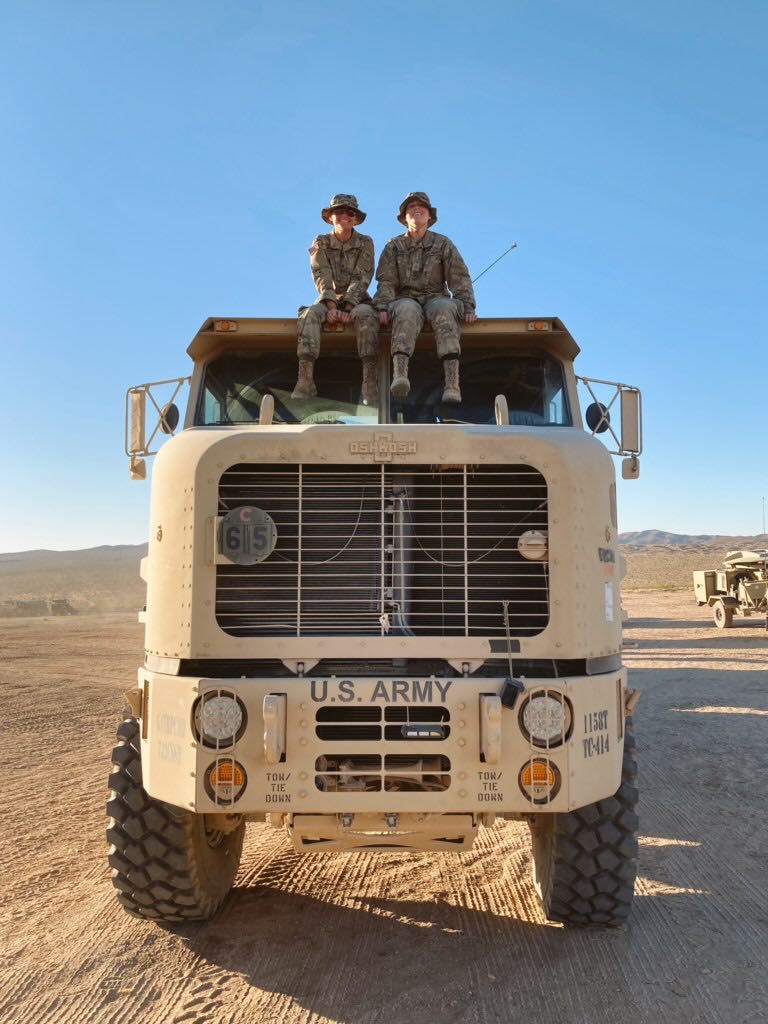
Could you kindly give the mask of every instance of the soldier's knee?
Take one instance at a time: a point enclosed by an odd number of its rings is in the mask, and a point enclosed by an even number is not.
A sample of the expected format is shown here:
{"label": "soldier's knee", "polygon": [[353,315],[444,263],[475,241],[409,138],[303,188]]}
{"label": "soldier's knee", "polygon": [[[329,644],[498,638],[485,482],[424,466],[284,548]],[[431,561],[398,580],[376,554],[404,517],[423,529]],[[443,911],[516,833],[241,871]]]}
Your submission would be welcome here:
{"label": "soldier's knee", "polygon": [[409,298],[402,298],[392,301],[390,308],[390,313],[392,317],[406,315],[415,315],[422,316],[422,309],[419,303],[413,299]]}
{"label": "soldier's knee", "polygon": [[313,304],[302,311],[299,315],[299,320],[301,324],[308,326],[314,326],[321,327],[325,321],[327,313],[326,307],[321,304]]}
{"label": "soldier's knee", "polygon": [[421,308],[419,304],[413,300],[409,299],[404,299],[395,301],[390,311],[392,319],[393,331],[397,331],[400,328],[410,331],[414,331],[419,332],[423,324],[424,316]]}
{"label": "soldier's knee", "polygon": [[352,319],[362,324],[375,324],[378,328],[378,315],[372,306],[365,304],[359,304],[352,308],[351,315]]}
{"label": "soldier's knee", "polygon": [[456,303],[453,299],[444,297],[436,298],[430,300],[425,311],[430,323],[434,324],[438,321],[442,323],[458,323],[458,311]]}

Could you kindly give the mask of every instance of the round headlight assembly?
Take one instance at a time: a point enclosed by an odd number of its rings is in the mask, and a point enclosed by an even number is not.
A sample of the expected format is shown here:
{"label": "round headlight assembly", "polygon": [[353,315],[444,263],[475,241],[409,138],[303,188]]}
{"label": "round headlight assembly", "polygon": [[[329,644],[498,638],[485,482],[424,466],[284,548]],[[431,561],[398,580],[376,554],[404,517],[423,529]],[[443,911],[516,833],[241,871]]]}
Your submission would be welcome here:
{"label": "round headlight assembly", "polygon": [[534,746],[549,749],[562,745],[570,736],[573,718],[570,703],[560,692],[548,689],[533,691],[521,706],[519,717],[521,731]]}
{"label": "round headlight assembly", "polygon": [[207,747],[215,749],[231,746],[242,736],[248,721],[245,706],[233,693],[215,690],[203,695],[196,703],[193,715],[195,730],[198,740]]}

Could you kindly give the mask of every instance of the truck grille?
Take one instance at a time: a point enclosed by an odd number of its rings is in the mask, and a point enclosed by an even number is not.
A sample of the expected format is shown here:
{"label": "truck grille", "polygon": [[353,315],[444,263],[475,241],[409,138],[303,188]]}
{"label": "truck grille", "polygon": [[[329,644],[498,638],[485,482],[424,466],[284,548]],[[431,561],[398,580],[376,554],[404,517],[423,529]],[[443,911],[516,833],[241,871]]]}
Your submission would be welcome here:
{"label": "truck grille", "polygon": [[219,515],[246,504],[265,510],[276,523],[278,538],[274,551],[265,561],[252,565],[218,564],[216,570],[216,620],[223,631],[234,636],[318,636],[383,635],[504,636],[503,602],[508,602],[510,632],[513,637],[531,636],[543,630],[549,617],[548,563],[527,561],[518,553],[517,542],[523,531],[547,528],[547,488],[543,475],[528,465],[446,467],[383,465],[379,466],[269,465],[239,464],[222,474],[219,489]]}
{"label": "truck grille", "polygon": [[413,708],[395,705],[387,706],[356,706],[348,708],[326,705],[316,711],[316,735],[320,740],[333,742],[366,740],[377,741],[399,741],[415,738],[421,741],[420,729],[432,740],[446,740],[450,734],[450,714],[446,707],[421,705]]}
{"label": "truck grille", "polygon": [[323,792],[392,792],[442,792],[450,787],[450,761],[446,756],[416,755],[353,755],[341,753],[323,755],[316,760],[315,786]]}

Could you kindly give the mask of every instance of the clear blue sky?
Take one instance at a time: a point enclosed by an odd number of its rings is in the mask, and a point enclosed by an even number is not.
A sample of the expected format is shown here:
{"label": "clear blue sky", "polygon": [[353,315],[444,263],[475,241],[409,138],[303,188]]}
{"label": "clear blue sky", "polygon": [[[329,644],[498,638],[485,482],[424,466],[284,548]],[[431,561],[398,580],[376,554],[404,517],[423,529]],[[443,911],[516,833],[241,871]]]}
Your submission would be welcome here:
{"label": "clear blue sky", "polygon": [[480,315],[560,315],[582,347],[579,372],[639,385],[644,393],[646,451],[640,481],[620,486],[620,529],[660,528],[689,533],[758,532],[767,480],[766,188],[768,181],[766,37],[768,8],[764,0],[619,3],[597,0],[354,4],[350,3],[150,2],[8,0],[2,5],[0,119],[4,155],[0,169],[4,499],[0,511],[0,551],[140,542],[147,536],[149,488],[129,480],[122,448],[123,393],[128,385],[187,372],[186,345],[206,315],[290,315],[313,295],[306,253],[326,201],[334,191],[354,191],[369,214],[365,227],[380,246],[398,230],[394,209],[407,190],[427,189],[440,210],[439,228],[459,245],[474,274],[515,239],[520,247],[477,284]]}

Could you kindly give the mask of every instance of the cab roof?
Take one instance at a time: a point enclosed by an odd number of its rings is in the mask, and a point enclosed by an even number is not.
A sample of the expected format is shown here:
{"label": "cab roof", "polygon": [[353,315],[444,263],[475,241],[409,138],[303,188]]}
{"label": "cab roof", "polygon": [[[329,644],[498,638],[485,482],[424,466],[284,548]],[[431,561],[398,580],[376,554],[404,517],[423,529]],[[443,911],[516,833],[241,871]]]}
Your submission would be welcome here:
{"label": "cab roof", "polygon": [[[228,318],[212,317],[205,320],[186,351],[195,362],[206,362],[223,351],[257,349],[265,342],[295,345],[297,324],[296,318],[258,318],[240,317]],[[581,350],[560,319],[555,317],[533,318],[483,318],[472,324],[461,324],[462,343],[471,346],[474,339],[495,344],[510,343],[519,348],[529,348],[532,344],[562,360],[574,360]],[[335,340],[346,338],[354,343],[354,329],[350,327],[341,332],[323,332],[324,337]],[[382,334],[389,334],[389,329],[382,329]]]}

